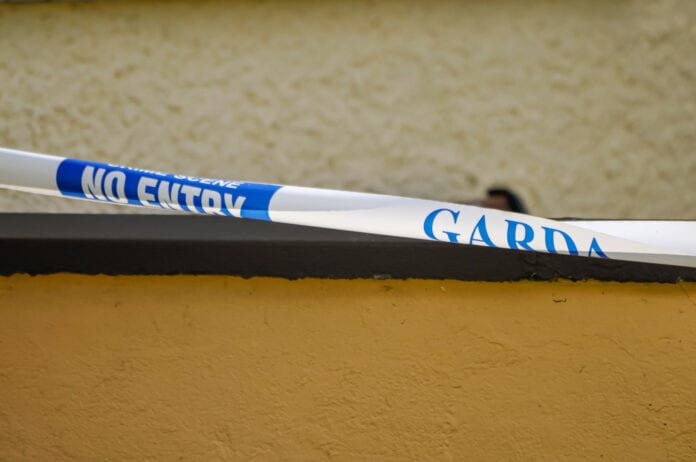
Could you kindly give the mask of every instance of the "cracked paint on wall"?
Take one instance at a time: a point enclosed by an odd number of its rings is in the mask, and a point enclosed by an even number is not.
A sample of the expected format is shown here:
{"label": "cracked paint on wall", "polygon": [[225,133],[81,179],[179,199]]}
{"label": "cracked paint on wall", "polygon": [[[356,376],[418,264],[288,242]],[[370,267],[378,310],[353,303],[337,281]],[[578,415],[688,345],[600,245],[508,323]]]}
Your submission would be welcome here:
{"label": "cracked paint on wall", "polygon": [[534,282],[488,283],[410,280],[295,280],[197,276],[122,277],[59,275],[33,277],[19,275],[0,279],[0,459],[15,460],[231,460],[339,460],[692,460],[696,454],[696,372],[695,365],[696,285],[580,282]]}

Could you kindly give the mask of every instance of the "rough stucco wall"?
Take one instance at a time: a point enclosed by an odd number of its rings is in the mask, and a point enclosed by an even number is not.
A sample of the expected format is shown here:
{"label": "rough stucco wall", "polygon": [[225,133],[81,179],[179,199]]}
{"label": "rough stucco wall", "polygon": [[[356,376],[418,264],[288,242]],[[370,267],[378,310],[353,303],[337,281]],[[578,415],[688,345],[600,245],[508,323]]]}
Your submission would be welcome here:
{"label": "rough stucco wall", "polygon": [[58,275],[46,277],[16,276],[0,280],[0,460],[517,460],[693,460],[696,455],[696,284],[538,283],[471,283],[451,281],[360,281],[245,279],[229,277],[94,277]]}
{"label": "rough stucco wall", "polygon": [[[694,218],[696,207],[696,59],[696,3],[690,0],[550,1],[508,1],[360,2],[327,1],[213,2],[98,2],[78,4],[0,5],[0,145],[198,175],[369,191],[456,200],[479,196],[491,184],[505,184],[520,191],[537,214],[553,216]],[[114,208],[0,192],[0,210],[124,211]]]}

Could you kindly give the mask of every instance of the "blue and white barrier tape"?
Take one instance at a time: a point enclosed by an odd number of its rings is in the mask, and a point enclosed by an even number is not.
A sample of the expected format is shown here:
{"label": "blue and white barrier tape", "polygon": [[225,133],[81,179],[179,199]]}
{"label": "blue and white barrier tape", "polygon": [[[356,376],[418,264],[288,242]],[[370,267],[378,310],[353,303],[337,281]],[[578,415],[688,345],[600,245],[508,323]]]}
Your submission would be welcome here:
{"label": "blue and white barrier tape", "polygon": [[0,148],[0,187],[42,194],[119,204],[261,220],[418,239],[445,241],[454,243],[652,263],[696,267],[696,222],[562,222],[526,215],[451,203],[393,196],[247,182],[219,180],[168,174],[145,170]]}

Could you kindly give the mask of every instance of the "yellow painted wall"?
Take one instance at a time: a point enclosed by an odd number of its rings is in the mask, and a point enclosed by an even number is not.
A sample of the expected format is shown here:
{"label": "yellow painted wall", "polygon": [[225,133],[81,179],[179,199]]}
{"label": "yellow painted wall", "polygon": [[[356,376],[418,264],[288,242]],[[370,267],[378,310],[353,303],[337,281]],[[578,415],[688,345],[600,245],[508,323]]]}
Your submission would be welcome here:
{"label": "yellow painted wall", "polygon": [[[0,145],[189,174],[387,193],[450,200],[480,197],[488,186],[503,183],[519,191],[538,215],[626,218],[694,218],[696,170],[696,2],[692,0],[646,0],[340,1],[188,1],[107,1],[37,4],[0,4]],[[0,191],[0,211],[125,211],[119,208]]]}
{"label": "yellow painted wall", "polygon": [[20,275],[0,280],[0,460],[666,460],[695,460],[696,448],[696,284],[641,284],[548,282],[480,283],[448,281],[298,280],[222,277],[120,277],[61,275],[34,277]]}

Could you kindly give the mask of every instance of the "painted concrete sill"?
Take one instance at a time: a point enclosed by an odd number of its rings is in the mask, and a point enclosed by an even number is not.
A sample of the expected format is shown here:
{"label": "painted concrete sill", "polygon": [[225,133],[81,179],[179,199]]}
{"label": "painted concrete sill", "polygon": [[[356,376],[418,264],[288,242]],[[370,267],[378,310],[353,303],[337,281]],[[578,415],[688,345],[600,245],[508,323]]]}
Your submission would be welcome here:
{"label": "painted concrete sill", "polygon": [[464,246],[454,246],[442,243],[412,240],[225,218],[172,215],[81,215],[59,214],[0,214],[0,274],[7,275],[19,273],[44,274],[63,272],[86,274],[215,274],[244,276],[273,276],[293,279],[305,277],[399,279],[417,278],[480,281],[548,280],[560,278],[575,280],[591,279],[611,281],[661,282],[696,281],[696,269]]}

